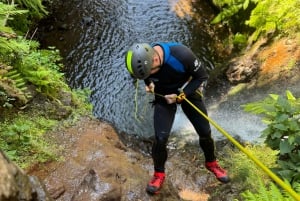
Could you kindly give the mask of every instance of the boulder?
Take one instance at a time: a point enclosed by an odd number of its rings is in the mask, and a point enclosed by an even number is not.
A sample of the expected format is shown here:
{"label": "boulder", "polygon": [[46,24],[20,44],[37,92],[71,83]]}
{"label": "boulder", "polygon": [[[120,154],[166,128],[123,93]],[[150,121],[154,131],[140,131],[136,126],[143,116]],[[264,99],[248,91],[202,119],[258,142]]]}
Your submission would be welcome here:
{"label": "boulder", "polygon": [[34,176],[30,176],[26,175],[24,171],[6,157],[6,156],[0,149],[0,176],[1,174],[0,181],[0,201],[20,201],[18,200],[26,201],[52,201],[53,199],[49,197],[47,192],[42,184],[38,178]]}

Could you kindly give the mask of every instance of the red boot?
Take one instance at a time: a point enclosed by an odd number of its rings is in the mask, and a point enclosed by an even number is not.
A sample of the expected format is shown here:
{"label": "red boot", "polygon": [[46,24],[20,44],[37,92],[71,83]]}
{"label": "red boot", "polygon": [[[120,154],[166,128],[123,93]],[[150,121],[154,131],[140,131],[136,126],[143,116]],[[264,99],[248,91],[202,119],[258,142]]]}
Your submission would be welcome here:
{"label": "red boot", "polygon": [[214,174],[219,181],[223,183],[227,183],[231,180],[230,179],[227,175],[226,171],[219,166],[217,162],[218,161],[214,161],[212,162],[207,162],[205,163],[205,167]]}
{"label": "red boot", "polygon": [[157,194],[162,186],[165,179],[165,173],[161,172],[155,172],[153,177],[149,183],[148,184],[146,188],[146,191],[151,194]]}

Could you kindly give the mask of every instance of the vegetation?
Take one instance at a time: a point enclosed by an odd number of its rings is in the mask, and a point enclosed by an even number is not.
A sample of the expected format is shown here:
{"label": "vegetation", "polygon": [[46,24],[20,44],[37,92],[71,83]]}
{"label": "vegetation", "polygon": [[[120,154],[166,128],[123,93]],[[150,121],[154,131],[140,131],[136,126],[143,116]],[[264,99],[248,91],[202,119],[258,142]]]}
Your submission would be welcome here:
{"label": "vegetation", "polygon": [[243,193],[242,194],[243,200],[248,201],[258,201],[256,200],[265,201],[294,201],[294,197],[293,199],[289,194],[285,193],[281,193],[283,192],[273,183],[270,183],[269,186],[266,186],[258,177],[259,185],[255,188],[259,189],[257,191],[257,193],[253,193],[249,190],[247,190]]}
{"label": "vegetation", "polygon": [[298,20],[300,15],[300,4],[299,0],[288,0],[284,1],[276,0],[214,0],[213,2],[222,10],[212,21],[212,23],[219,23],[221,22],[228,25],[232,29],[234,36],[232,41],[236,44],[251,44],[261,37],[271,38],[279,35],[283,36],[292,35],[300,31],[300,21]]}
{"label": "vegetation", "polygon": [[[91,104],[86,100],[90,92],[86,90],[72,91],[66,83],[64,79],[64,75],[60,72],[63,68],[59,51],[54,48],[49,47],[47,50],[39,48],[39,43],[31,38],[27,39],[28,28],[32,22],[39,19],[47,14],[43,6],[41,0],[18,0],[16,1],[0,1],[0,147],[10,158],[23,168],[32,164],[56,158],[55,154],[52,150],[55,145],[47,142],[47,138],[44,134],[58,125],[61,119],[69,117],[74,120],[81,115],[91,113]],[[34,96],[42,100],[39,104],[33,101]],[[39,107],[30,107],[29,105],[34,103],[43,105]],[[14,111],[18,111],[17,115]]]}
{"label": "vegetation", "polygon": [[32,40],[28,40],[22,36],[17,35],[12,28],[7,26],[7,22],[15,19],[11,17],[17,14],[21,15],[26,12],[24,10],[18,11],[14,5],[7,5],[1,2],[0,7],[1,12],[0,15],[0,22],[1,20],[0,28],[1,32],[0,39],[0,65],[1,69],[0,74],[0,92],[1,97],[0,105],[3,107],[10,107],[18,105],[23,105],[27,103],[31,97],[32,93],[26,88],[30,84],[35,86],[35,91],[42,93],[54,99],[58,99],[58,96],[61,90],[67,91],[68,87],[63,80],[63,74],[58,72],[62,66],[58,63],[60,60],[59,51],[54,49],[48,50],[38,50],[39,46],[38,42]]}
{"label": "vegetation", "polygon": [[[290,91],[286,91],[286,97],[281,96],[274,94],[270,94],[270,96],[261,101],[250,103],[243,106],[245,111],[250,112],[256,114],[262,115],[263,119],[263,122],[267,124],[267,128],[262,132],[262,136],[265,140],[265,144],[273,150],[279,151],[278,152],[276,160],[277,167],[272,170],[282,177],[281,178],[291,184],[291,187],[299,190],[300,178],[300,169],[299,171],[300,162],[300,98],[295,98]],[[271,188],[273,194],[274,187]]]}
{"label": "vegetation", "polygon": [[[268,184],[270,181],[269,177],[265,173],[262,169],[261,169],[251,160],[243,153],[235,150],[227,150],[230,155],[232,159],[228,162],[231,167],[230,170],[233,175],[234,181],[239,184],[240,190],[241,191],[249,189],[255,189],[257,185],[256,181],[259,177],[264,184]],[[269,167],[276,167],[275,161],[277,152],[263,145],[252,145],[248,144],[245,148],[254,155],[260,160],[263,160],[265,165]],[[267,154],[269,157],[265,157]]]}
{"label": "vegetation", "polygon": [[54,153],[51,150],[53,146],[44,141],[43,135],[46,131],[58,124],[57,120],[48,119],[39,115],[32,117],[27,117],[29,116],[24,114],[17,117],[12,121],[7,121],[1,124],[0,133],[1,131],[1,138],[0,145],[1,149],[5,152],[10,159],[16,162],[23,168],[33,163],[39,162],[43,162],[49,159],[54,159],[55,157]]}
{"label": "vegetation", "polygon": [[[242,50],[246,47],[251,47],[255,42],[260,40],[271,41],[272,39],[284,37],[296,37],[300,29],[300,21],[298,20],[300,15],[300,1],[296,0],[281,1],[277,0],[213,0],[214,4],[217,5],[220,10],[219,14],[212,20],[213,24],[221,23],[229,28],[232,34],[228,39],[229,43],[233,43],[238,50]],[[266,157],[262,157],[265,163],[269,167],[291,186],[295,191],[299,192],[300,174],[299,175],[300,147],[300,117],[300,100],[294,97],[291,92],[287,91],[286,98],[273,94],[264,100],[244,105],[245,111],[263,116],[263,121],[268,125],[262,134],[262,138],[265,139],[265,146],[277,153],[271,160],[275,160],[273,165],[267,163]],[[249,165],[249,169],[245,168],[245,172],[235,169],[235,173],[244,178],[249,189],[242,194],[243,200],[294,200],[281,190],[273,183],[260,176],[251,175],[250,171],[254,171]],[[243,165],[234,159],[231,168],[237,167],[242,169]],[[233,153],[233,158],[237,158],[244,162],[238,154]],[[294,62],[290,69],[296,65]],[[243,90],[244,86],[238,90]],[[259,155],[256,151],[254,155]],[[239,189],[242,191],[246,189]]]}
{"label": "vegetation", "polygon": [[[238,192],[243,192],[249,189],[258,189],[259,181],[260,179],[264,186],[269,185],[271,181],[267,174],[243,153],[232,149],[227,149],[226,152],[229,156],[230,160],[226,160],[226,165],[230,165],[230,173],[235,187]],[[275,161],[278,151],[273,150],[268,147],[259,144],[255,145],[248,144],[244,147],[249,152],[253,154],[258,160],[263,161],[267,167],[276,167]],[[240,200],[242,197],[240,195]],[[264,156],[268,155],[268,157]]]}
{"label": "vegetation", "polygon": [[[46,132],[58,126],[65,117],[70,117],[72,123],[81,115],[90,113],[92,108],[87,99],[89,91],[84,90],[72,91],[65,82],[62,71],[63,67],[59,51],[54,48],[50,48],[46,50],[39,48],[39,43],[28,36],[33,22],[45,16],[47,12],[42,4],[42,0],[0,0],[0,148],[14,161],[22,167],[27,167],[28,165],[58,158],[53,151],[54,144],[44,136]],[[262,101],[248,104],[244,106],[245,110],[252,113],[262,115],[268,126],[263,132],[266,146],[247,146],[250,150],[284,179],[289,182],[294,189],[299,193],[300,173],[300,150],[300,99],[295,98],[288,90],[286,98],[274,94]],[[261,37],[270,37],[293,34],[299,32],[300,26],[300,21],[296,19],[300,16],[300,2],[296,0],[279,1],[269,0],[214,0],[214,3],[220,7],[221,11],[211,23],[223,23],[228,25],[234,33],[233,42],[237,44],[250,45]],[[245,192],[241,196],[246,200],[289,200],[288,196],[283,192],[259,169],[241,153],[232,152],[232,171],[235,176],[235,182],[240,183],[241,190]],[[41,106],[30,107],[29,104],[35,104],[33,97],[41,98]],[[62,100],[66,97],[70,97],[69,101]],[[65,114],[61,117],[57,114],[62,112]],[[253,189],[253,191],[246,191],[247,189]]]}

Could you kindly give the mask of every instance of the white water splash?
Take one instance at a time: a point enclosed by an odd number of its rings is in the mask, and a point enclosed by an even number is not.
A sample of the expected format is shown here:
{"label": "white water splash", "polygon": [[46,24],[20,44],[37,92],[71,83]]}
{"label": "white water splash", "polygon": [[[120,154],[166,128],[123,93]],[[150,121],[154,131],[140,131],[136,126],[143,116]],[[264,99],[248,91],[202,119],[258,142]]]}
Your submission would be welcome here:
{"label": "white water splash", "polygon": [[[290,90],[294,96],[299,97],[300,95],[300,87],[299,89],[300,80],[296,83],[289,83],[285,85],[274,85],[268,89],[260,90],[259,89],[252,91],[252,93],[245,95],[240,95],[235,99],[224,101],[211,103],[207,103],[208,116],[213,121],[230,135],[235,138],[241,140],[245,142],[255,143],[259,143],[263,141],[260,137],[263,131],[267,125],[263,124],[261,117],[243,111],[242,105],[246,103],[262,100],[272,93],[279,94],[285,96],[285,91]],[[198,136],[193,127],[182,111],[180,107],[179,107],[177,112],[172,130],[172,133],[183,138],[188,141],[198,140]],[[222,140],[227,138],[223,135],[211,124],[212,134],[215,140]]]}
{"label": "white water splash", "polygon": [[[239,106],[231,106],[227,105],[219,106],[211,106],[207,106],[209,117],[210,119],[224,130],[233,137],[243,141],[254,143],[261,142],[260,136],[263,129],[267,128],[262,122],[260,117],[245,112],[240,108],[236,108]],[[198,136],[192,125],[179,107],[177,112],[172,130],[172,133],[181,137],[185,138],[185,140],[190,141],[198,140]],[[220,140],[227,139],[215,127],[213,124],[211,124],[212,134],[215,140]]]}

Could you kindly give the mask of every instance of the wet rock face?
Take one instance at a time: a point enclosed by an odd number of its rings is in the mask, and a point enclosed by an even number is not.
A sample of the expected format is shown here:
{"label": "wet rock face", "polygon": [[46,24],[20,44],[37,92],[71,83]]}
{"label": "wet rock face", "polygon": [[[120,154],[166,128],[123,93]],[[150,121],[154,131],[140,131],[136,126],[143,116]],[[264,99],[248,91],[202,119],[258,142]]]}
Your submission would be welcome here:
{"label": "wet rock face", "polygon": [[259,69],[259,65],[257,61],[250,57],[246,58],[240,59],[234,59],[232,60],[226,73],[227,75],[227,77],[230,82],[235,84],[239,83],[243,83],[248,82],[256,75]]}
{"label": "wet rock face", "polygon": [[232,59],[229,63],[226,73],[228,79],[232,84],[245,83],[255,81],[258,88],[259,87],[274,84],[275,82],[280,83],[284,82],[292,84],[298,82],[299,78],[299,70],[300,50],[299,46],[296,41],[299,41],[299,38],[282,38],[279,40],[275,40],[269,43],[266,47],[267,41],[266,39],[262,39],[258,41],[247,51],[241,56]]}
{"label": "wet rock face", "polygon": [[48,195],[44,188],[37,177],[33,176],[28,176],[17,166],[13,163],[6,157],[2,151],[0,151],[0,201],[20,201],[18,200],[26,201],[53,201]]}
{"label": "wet rock face", "polygon": [[79,186],[78,187],[76,191],[73,195],[71,199],[72,201],[91,200],[121,200],[121,196],[120,192],[116,186],[115,187],[111,184],[101,181],[101,179],[94,169],[90,169],[87,175],[84,176],[83,180]]}
{"label": "wet rock face", "polygon": [[[61,155],[64,159],[63,160],[50,162],[46,164],[41,164],[28,170],[28,174],[37,176],[43,181],[51,197],[57,201],[121,201],[152,201],[156,200],[171,201],[177,201],[182,199],[193,201],[206,201],[209,195],[206,189],[211,188],[215,191],[214,187],[219,184],[215,177],[206,170],[203,164],[204,161],[203,154],[199,153],[199,148],[197,142],[195,142],[196,146],[189,144],[181,148],[176,148],[178,143],[171,143],[173,148],[170,147],[169,159],[166,165],[167,171],[167,178],[162,189],[158,195],[153,196],[146,193],[145,188],[153,173],[153,163],[149,151],[141,151],[140,147],[145,147],[150,145],[152,141],[144,141],[140,140],[136,142],[131,137],[127,136],[126,141],[121,141],[119,136],[111,125],[95,119],[84,118],[74,126],[57,131],[53,131],[49,136],[55,136],[55,138],[63,148]],[[225,198],[221,201],[227,201]]]}

